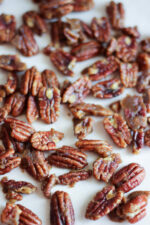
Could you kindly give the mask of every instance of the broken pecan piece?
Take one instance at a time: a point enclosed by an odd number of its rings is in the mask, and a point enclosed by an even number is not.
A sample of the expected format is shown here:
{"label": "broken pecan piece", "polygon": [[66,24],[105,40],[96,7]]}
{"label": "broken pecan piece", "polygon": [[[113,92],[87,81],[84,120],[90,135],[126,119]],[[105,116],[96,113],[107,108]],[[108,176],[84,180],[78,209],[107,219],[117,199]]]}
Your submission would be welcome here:
{"label": "broken pecan piece", "polygon": [[42,75],[42,80],[43,86],[48,88],[52,88],[56,87],[59,88],[59,82],[57,77],[55,73],[51,70],[46,69],[46,70],[43,71],[41,75]]}
{"label": "broken pecan piece", "polygon": [[133,133],[132,142],[133,146],[132,151],[133,153],[138,154],[144,145],[144,132],[142,128],[141,130],[135,131]]}
{"label": "broken pecan piece", "polygon": [[87,11],[93,8],[94,6],[94,1],[92,0],[75,0],[73,4],[74,8],[73,7],[73,11],[78,12]]}
{"label": "broken pecan piece", "polygon": [[8,78],[6,84],[4,85],[7,95],[11,94],[15,92],[17,88],[18,80],[17,75],[15,73],[11,73],[11,71],[8,75]]}
{"label": "broken pecan piece", "polygon": [[75,119],[74,120],[74,133],[77,137],[78,139],[82,139],[84,138],[93,131],[93,119],[89,117],[85,117],[85,118],[81,120]]}
{"label": "broken pecan piece", "polygon": [[26,64],[20,61],[20,58],[16,55],[0,55],[0,68],[5,70],[12,71],[24,71],[26,68]]}
{"label": "broken pecan piece", "polygon": [[31,96],[28,97],[27,104],[26,117],[28,122],[31,123],[32,123],[39,118],[39,114],[36,102],[35,97],[31,95]]}
{"label": "broken pecan piece", "polygon": [[51,191],[54,186],[58,183],[58,179],[56,175],[54,174],[50,175],[50,176],[45,178],[42,183],[42,187],[41,188],[43,192],[45,197],[48,198],[52,197],[51,196]]}
{"label": "broken pecan piece", "polygon": [[14,16],[13,15],[1,14],[0,17],[0,43],[9,43],[12,39],[15,34],[16,26],[16,21]]}

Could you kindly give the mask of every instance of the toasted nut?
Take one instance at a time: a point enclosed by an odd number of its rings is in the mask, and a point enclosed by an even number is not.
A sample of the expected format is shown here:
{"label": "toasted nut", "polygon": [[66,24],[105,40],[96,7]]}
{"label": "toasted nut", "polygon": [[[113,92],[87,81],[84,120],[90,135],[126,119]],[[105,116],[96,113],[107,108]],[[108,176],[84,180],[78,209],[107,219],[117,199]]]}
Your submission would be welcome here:
{"label": "toasted nut", "polygon": [[16,26],[16,21],[14,16],[13,15],[1,14],[0,17],[0,43],[9,43],[15,34]]}

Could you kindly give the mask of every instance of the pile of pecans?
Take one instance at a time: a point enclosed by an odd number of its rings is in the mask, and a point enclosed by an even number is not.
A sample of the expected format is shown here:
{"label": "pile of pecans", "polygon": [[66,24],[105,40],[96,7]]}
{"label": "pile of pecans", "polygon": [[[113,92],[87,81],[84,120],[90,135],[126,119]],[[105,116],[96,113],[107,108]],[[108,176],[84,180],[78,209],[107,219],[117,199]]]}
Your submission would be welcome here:
{"label": "pile of pecans", "polygon": [[[0,44],[8,43],[13,45],[24,56],[32,56],[39,53],[39,48],[34,36],[39,35],[50,31],[51,43],[42,50],[50,59],[56,68],[65,76],[71,77],[75,76],[73,68],[77,63],[98,56],[102,56],[99,60],[83,70],[81,77],[72,83],[66,79],[63,84],[59,83],[57,76],[52,70],[46,69],[40,73],[35,66],[27,68],[17,55],[0,55],[0,68],[8,74],[7,82],[0,86],[0,137],[2,144],[0,148],[0,175],[6,174],[15,168],[20,167],[25,170],[35,179],[41,183],[41,188],[45,197],[51,199],[50,220],[50,225],[75,225],[74,209],[68,193],[60,190],[51,195],[54,185],[67,185],[72,186],[77,182],[86,180],[93,176],[96,180],[106,182],[106,186],[96,194],[92,201],[88,204],[85,215],[86,219],[96,220],[106,215],[113,221],[120,222],[126,220],[130,223],[136,223],[146,215],[146,206],[150,195],[150,191],[135,191],[126,196],[126,194],[142,183],[145,177],[145,169],[137,163],[131,163],[119,169],[118,168],[122,161],[120,155],[113,152],[112,146],[106,141],[85,139],[93,130],[93,120],[91,116],[104,117],[103,124],[106,131],[119,148],[132,147],[132,152],[138,154],[145,145],[150,147],[150,129],[147,129],[147,124],[150,124],[150,117],[146,114],[150,113],[150,54],[150,38],[141,41],[137,27],[124,27],[125,11],[122,3],[116,3],[112,1],[107,5],[106,10],[108,17],[93,18],[90,25],[81,20],[61,18],[69,13],[87,11],[94,7],[94,0],[33,0],[39,7],[39,11],[28,11],[22,17],[23,24],[17,30],[15,16],[4,14],[0,14]],[[32,211],[21,205],[15,203],[22,200],[24,194],[30,194],[38,190],[33,184],[23,181],[10,180],[5,176],[1,180],[1,185],[8,201],[1,215],[1,222],[9,225],[39,225],[43,223]],[[62,132],[52,129],[48,131],[35,131],[31,124],[38,119],[47,124],[54,124],[60,116],[60,107],[64,103],[73,115],[74,133],[78,139],[74,147],[68,146],[57,147],[57,143],[65,137]],[[84,99],[90,95],[99,99],[109,99],[121,95],[125,88],[133,88],[139,93],[135,95],[128,95],[120,101],[115,101],[106,108],[98,104],[85,103]],[[86,152],[92,152],[98,155],[98,159],[94,161],[92,170],[84,168],[88,165]],[[51,166],[70,169],[70,172],[58,176],[50,173]],[[25,114],[28,122],[23,122],[15,117]],[[47,157],[45,152],[49,153]],[[68,46],[67,50],[63,49]]]}

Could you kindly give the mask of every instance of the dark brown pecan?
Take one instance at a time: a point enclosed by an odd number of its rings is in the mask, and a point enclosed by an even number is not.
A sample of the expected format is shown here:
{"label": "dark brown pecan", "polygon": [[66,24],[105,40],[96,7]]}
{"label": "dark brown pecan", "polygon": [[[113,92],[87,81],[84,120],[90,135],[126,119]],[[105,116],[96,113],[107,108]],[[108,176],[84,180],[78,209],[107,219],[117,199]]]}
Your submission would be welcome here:
{"label": "dark brown pecan", "polygon": [[111,103],[109,106],[111,110],[115,113],[119,113],[121,109],[121,106],[120,101],[116,101],[116,102]]}
{"label": "dark brown pecan", "polygon": [[145,89],[145,91],[143,93],[143,100],[145,104],[147,109],[147,113],[150,113],[150,88],[149,88]]}
{"label": "dark brown pecan", "polygon": [[90,80],[86,77],[81,77],[83,78],[80,78],[73,83],[65,90],[62,98],[62,102],[65,103],[69,103],[73,105],[79,103],[83,101],[85,97],[89,94],[91,88],[91,84],[92,85]]}
{"label": "dark brown pecan", "polygon": [[114,185],[118,188],[118,190],[124,191],[125,193],[128,192],[133,189],[137,186],[141,184],[145,177],[145,172],[144,168],[139,165],[140,164],[134,163],[130,163],[132,164],[129,164],[118,171],[113,175],[112,180],[111,180]]}
{"label": "dark brown pecan", "polygon": [[150,38],[148,38],[146,39],[141,41],[141,47],[144,52],[150,53]]}
{"label": "dark brown pecan", "polygon": [[38,95],[38,101],[40,116],[43,121],[48,124],[53,123],[58,119],[60,110],[60,91],[57,87],[51,88],[42,87],[39,92]]}
{"label": "dark brown pecan", "polygon": [[82,139],[84,138],[93,131],[93,119],[89,117],[85,117],[85,118],[81,120],[75,119],[74,120],[74,133],[77,137],[78,139]]}
{"label": "dark brown pecan", "polygon": [[95,41],[90,41],[88,42],[79,44],[72,48],[71,53],[72,55],[76,57],[77,61],[84,61],[88,59],[92,58],[100,54],[101,48],[101,46],[99,42]]}
{"label": "dark brown pecan", "polygon": [[103,122],[104,123],[104,127],[107,132],[113,140],[116,145],[121,148],[125,148],[131,143],[132,139],[130,131],[126,123],[126,122],[121,115],[117,114],[112,115],[114,116],[106,117]]}
{"label": "dark brown pecan", "polygon": [[94,1],[92,0],[75,0],[73,5],[74,7],[73,11],[78,12],[87,11],[93,8],[94,6]]}
{"label": "dark brown pecan", "polygon": [[52,197],[51,196],[51,191],[54,186],[58,183],[58,179],[56,175],[54,174],[50,175],[50,176],[45,178],[45,179],[42,183],[42,187],[41,188],[43,192],[45,197],[48,198]]}
{"label": "dark brown pecan", "polygon": [[28,122],[31,123],[32,123],[39,118],[39,114],[36,102],[35,97],[31,95],[31,96],[28,97],[27,104],[26,117]]}
{"label": "dark brown pecan", "polygon": [[0,55],[0,68],[5,70],[12,71],[24,71],[26,68],[26,64],[20,61],[20,58],[16,55]]}
{"label": "dark brown pecan", "polygon": [[138,66],[139,64],[139,69],[142,71],[148,71],[150,68],[150,55],[147,53],[140,53],[137,58]]}
{"label": "dark brown pecan", "polygon": [[145,133],[145,140],[144,141],[145,145],[150,147],[150,130],[148,129]]}
{"label": "dark brown pecan", "polygon": [[25,56],[31,56],[36,55],[39,51],[39,49],[35,39],[34,38],[32,31],[28,26],[24,25],[22,25],[18,30],[14,38],[12,39],[11,43]]}
{"label": "dark brown pecan", "polygon": [[46,69],[46,70],[43,71],[41,75],[42,75],[42,80],[43,86],[48,88],[52,88],[56,87],[59,88],[59,82],[57,77],[55,73],[51,70]]}
{"label": "dark brown pecan", "polygon": [[93,175],[96,179],[100,181],[109,182],[110,179],[119,165],[122,161],[121,162],[120,154],[116,154],[114,153],[109,156],[104,158],[100,158],[96,160],[93,164]]}
{"label": "dark brown pecan", "polygon": [[132,38],[128,36],[123,35],[119,37],[117,41],[117,45],[116,54],[117,57],[125,62],[130,62],[135,61],[136,55],[137,55],[138,47],[136,39]]}
{"label": "dark brown pecan", "polygon": [[73,206],[70,198],[68,193],[61,191],[56,191],[52,196],[51,200],[51,204],[50,219],[51,225],[58,225],[62,224],[67,225],[74,225],[75,223],[75,219]]}
{"label": "dark brown pecan", "polygon": [[114,186],[106,186],[108,187],[104,187],[101,191],[96,194],[93,200],[89,203],[87,208],[85,217],[88,219],[95,220],[97,220],[104,216],[108,214],[115,208],[120,204],[123,197],[123,192],[121,191],[116,191]]}
{"label": "dark brown pecan", "polygon": [[64,135],[63,133],[57,131],[52,128],[50,131],[45,131],[41,132],[43,131],[36,132],[32,135],[30,141],[32,145],[33,148],[37,150],[44,151],[49,151],[55,149],[56,145],[59,141],[63,139]]}
{"label": "dark brown pecan", "polygon": [[139,38],[140,37],[140,33],[139,32],[137,26],[133,26],[135,27],[128,27],[122,28],[122,32],[125,34],[130,36],[134,38]]}
{"label": "dark brown pecan", "polygon": [[46,161],[45,157],[43,152],[39,151],[26,151],[23,156],[22,158],[21,167],[26,170],[29,174],[37,180],[41,181],[46,178],[49,174],[50,167]]}
{"label": "dark brown pecan", "polygon": [[138,75],[137,77],[138,73],[138,67],[137,63],[120,63],[120,68],[119,66],[120,71],[120,75],[121,81],[124,86],[124,87],[129,88],[135,87],[137,83]]}
{"label": "dark brown pecan", "polygon": [[133,133],[132,142],[133,146],[132,151],[133,153],[138,154],[141,150],[144,145],[144,132],[142,128],[141,130],[135,131]]}
{"label": "dark brown pecan", "polygon": [[107,6],[106,10],[111,24],[114,29],[119,29],[123,27],[124,27],[124,23],[125,13],[123,5],[121,2],[117,3],[116,3],[113,1],[112,0],[108,6]]}
{"label": "dark brown pecan", "polygon": [[92,87],[92,92],[94,97],[99,98],[112,98],[117,96],[123,93],[124,89],[121,83],[120,79],[116,78],[114,78],[112,79],[99,82]]}
{"label": "dark brown pecan", "polygon": [[145,89],[150,88],[150,73],[142,73],[141,77],[140,75],[137,82],[136,89],[139,93],[141,93],[145,91]]}
{"label": "dark brown pecan", "polygon": [[118,67],[118,63],[115,57],[113,56],[110,57],[101,59],[100,60],[96,62],[92,65],[83,70],[82,73],[83,75],[88,74],[90,79],[90,80],[95,81],[99,80],[109,75],[115,71],[116,71]]}
{"label": "dark brown pecan", "polygon": [[22,78],[21,86],[20,90],[21,89],[22,94],[26,95],[30,93],[34,96],[36,96],[37,95],[39,91],[42,86],[42,80],[41,75],[37,69],[35,68],[37,67],[33,67],[29,69],[25,72],[25,73]]}
{"label": "dark brown pecan", "polygon": [[14,73],[10,73],[9,72],[8,77],[6,84],[4,85],[7,95],[14,93],[17,88],[18,80],[17,75]]}
{"label": "dark brown pecan", "polygon": [[83,139],[85,140],[80,140],[75,143],[76,146],[82,151],[96,152],[97,153],[102,157],[107,157],[111,155],[112,151],[112,146],[108,144],[108,142],[107,141],[99,140],[91,140]]}
{"label": "dark brown pecan", "polygon": [[6,90],[4,85],[0,85],[0,103],[3,101],[6,96],[7,95]]}
{"label": "dark brown pecan", "polygon": [[50,165],[55,165],[56,167],[72,169],[81,169],[88,165],[87,160],[87,156],[85,154],[78,150],[74,148],[68,146],[64,146],[56,150],[56,153],[51,154],[47,159]]}
{"label": "dark brown pecan", "polygon": [[13,15],[1,14],[0,17],[0,43],[5,43],[10,42],[14,35],[15,35],[16,25],[16,21],[14,16]]}
{"label": "dark brown pecan", "polygon": [[112,37],[107,46],[106,53],[107,56],[109,56],[113,54],[115,51],[116,53],[117,45],[117,39],[114,37]]}
{"label": "dark brown pecan", "polygon": [[146,107],[141,96],[137,96],[135,95],[133,96],[127,95],[121,102],[122,107],[124,112],[125,118],[129,127],[133,130],[139,130],[141,128],[145,128],[147,124],[146,111]]}
{"label": "dark brown pecan", "polygon": [[23,20],[26,26],[27,25],[31,30],[32,28],[32,31],[39,35],[41,35],[47,31],[47,27],[45,22],[43,18],[40,15],[40,14],[35,11],[29,11],[23,14]]}

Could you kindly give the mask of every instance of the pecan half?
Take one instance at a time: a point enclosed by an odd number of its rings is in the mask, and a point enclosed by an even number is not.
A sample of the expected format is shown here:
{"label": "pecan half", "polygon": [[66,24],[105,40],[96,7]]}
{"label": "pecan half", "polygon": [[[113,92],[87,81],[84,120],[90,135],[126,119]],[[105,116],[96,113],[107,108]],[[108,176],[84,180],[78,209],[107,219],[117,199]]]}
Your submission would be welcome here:
{"label": "pecan half", "polygon": [[58,179],[56,175],[54,174],[50,175],[50,176],[45,178],[42,183],[42,187],[41,188],[43,192],[45,197],[48,198],[52,197],[51,196],[51,191],[54,186],[58,183]]}
{"label": "pecan half", "polygon": [[4,85],[7,95],[11,94],[15,92],[17,88],[18,80],[17,75],[14,73],[10,73],[9,72],[8,77],[6,84]]}
{"label": "pecan half", "polygon": [[32,123],[39,118],[39,114],[36,102],[35,97],[31,95],[31,96],[28,97],[27,104],[26,117],[28,122],[31,123]]}
{"label": "pecan half", "polygon": [[147,111],[147,113],[150,113],[150,88],[149,88],[145,89],[145,91],[143,93],[143,100],[145,104]]}
{"label": "pecan half", "polygon": [[115,113],[119,113],[121,109],[121,106],[120,101],[116,101],[116,102],[111,103],[109,106],[111,110]]}
{"label": "pecan half", "polygon": [[150,55],[147,53],[142,52],[141,54],[140,52],[137,58],[137,60],[139,67],[139,69],[142,71],[148,71],[150,68]]}
{"label": "pecan half", "polygon": [[150,38],[148,38],[146,39],[141,41],[141,47],[144,52],[150,53]]}
{"label": "pecan half", "polygon": [[84,119],[80,120],[74,119],[74,133],[77,137],[78,139],[82,139],[84,138],[93,131],[93,119],[89,117],[85,117]]}
{"label": "pecan half", "polygon": [[133,26],[135,27],[126,27],[122,28],[122,30],[121,31],[125,34],[130,36],[134,38],[139,38],[140,36],[140,34],[138,30],[137,26]]}
{"label": "pecan half", "polygon": [[135,131],[133,133],[132,142],[133,146],[132,151],[133,153],[138,154],[141,150],[144,145],[144,132],[142,128],[141,130]]}
{"label": "pecan half", "polygon": [[148,73],[143,73],[142,75],[138,77],[137,85],[136,86],[136,90],[140,93],[144,92],[146,90],[144,89],[150,88],[150,74]]}
{"label": "pecan half", "polygon": [[51,70],[46,69],[46,70],[43,71],[41,75],[42,75],[42,80],[43,86],[48,88],[52,88],[56,87],[59,88],[59,82],[57,77],[55,73]]}
{"label": "pecan half", "polygon": [[13,15],[1,14],[0,17],[0,43],[5,43],[10,42],[14,35],[15,35],[16,25],[16,21],[14,16]]}
{"label": "pecan half", "polygon": [[145,136],[144,141],[145,145],[150,147],[150,129],[149,129],[145,132]]}
{"label": "pecan half", "polygon": [[77,1],[74,1],[73,5],[74,7],[73,11],[78,12],[87,11],[93,8],[94,6],[94,1],[92,0],[76,0]]}
{"label": "pecan half", "polygon": [[21,62],[20,58],[16,55],[0,55],[0,68],[5,70],[12,71],[24,71],[26,68],[26,64],[22,62]]}

